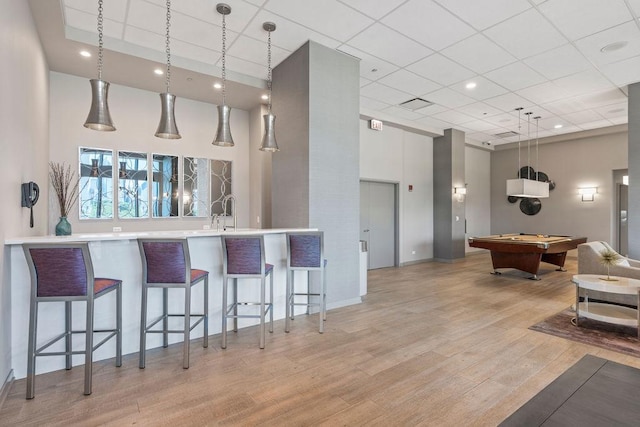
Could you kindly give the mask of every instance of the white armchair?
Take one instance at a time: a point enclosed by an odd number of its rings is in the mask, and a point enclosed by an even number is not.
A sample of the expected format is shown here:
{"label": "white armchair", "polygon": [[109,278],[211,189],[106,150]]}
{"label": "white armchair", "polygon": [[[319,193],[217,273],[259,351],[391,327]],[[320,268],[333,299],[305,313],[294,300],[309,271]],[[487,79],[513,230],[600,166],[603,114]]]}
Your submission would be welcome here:
{"label": "white armchair", "polygon": [[[607,267],[601,263],[601,255],[602,251],[607,250],[615,251],[608,243],[601,241],[594,241],[578,245],[578,274],[607,274]],[[627,277],[640,280],[640,261],[621,256],[618,263],[609,267],[609,274],[613,276]],[[599,299],[634,306],[637,304],[637,299],[626,295],[608,294],[604,295],[593,291],[589,291],[589,299]]]}

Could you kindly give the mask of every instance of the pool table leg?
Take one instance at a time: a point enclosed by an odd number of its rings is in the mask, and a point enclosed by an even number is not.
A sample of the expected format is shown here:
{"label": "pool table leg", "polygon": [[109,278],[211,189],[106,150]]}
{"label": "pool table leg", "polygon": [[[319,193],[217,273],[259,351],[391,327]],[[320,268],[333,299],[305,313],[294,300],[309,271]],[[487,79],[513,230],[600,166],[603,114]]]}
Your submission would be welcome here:
{"label": "pool table leg", "polygon": [[502,273],[496,270],[495,270],[491,273],[489,274],[498,275],[502,275]]}
{"label": "pool table leg", "polygon": [[536,274],[532,275],[530,278],[529,276],[529,280],[533,280],[537,281],[542,280],[536,275],[538,274]]}
{"label": "pool table leg", "polygon": [[567,271],[565,268],[561,267],[558,268],[554,271],[558,271],[565,272]]}

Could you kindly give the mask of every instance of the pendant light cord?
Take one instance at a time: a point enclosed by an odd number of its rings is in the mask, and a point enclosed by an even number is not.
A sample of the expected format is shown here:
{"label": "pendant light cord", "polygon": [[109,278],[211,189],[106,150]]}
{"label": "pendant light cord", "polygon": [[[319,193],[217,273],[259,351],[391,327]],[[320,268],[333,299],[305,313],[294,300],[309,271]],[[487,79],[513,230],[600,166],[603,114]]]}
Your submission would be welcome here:
{"label": "pendant light cord", "polygon": [[536,121],[536,180],[538,180],[538,176],[539,170],[538,171],[539,165],[539,154],[538,150],[539,130],[539,122],[540,116],[533,117]]}
{"label": "pendant light cord", "polygon": [[527,131],[528,145],[528,156],[527,175],[527,179],[530,179],[530,173],[531,169],[530,162],[531,164],[530,153],[530,126],[531,112],[528,112],[524,114],[528,115],[527,116],[528,124],[527,122],[528,127]]}
{"label": "pendant light cord", "polygon": [[166,92],[170,94],[170,86],[171,68],[170,55],[171,57],[170,50],[170,28],[171,10],[170,12],[171,6],[171,1],[167,0],[166,5],[167,9],[166,14],[166,53],[167,57],[166,76]]}
{"label": "pendant light cord", "polygon": [[227,15],[223,14],[222,19],[222,100],[222,104],[226,106],[226,20],[226,16]]}
{"label": "pendant light cord", "polygon": [[271,46],[271,31],[268,31],[268,82],[267,80],[269,96],[268,103],[268,112],[271,113],[272,107],[272,70],[271,63],[272,59]]}
{"label": "pendant light cord", "polygon": [[98,0],[98,16],[97,20],[98,42],[98,80],[102,80],[103,56],[103,0]]}
{"label": "pendant light cord", "polygon": [[515,108],[518,112],[518,178],[523,178],[520,176],[521,168],[521,112],[523,108],[521,107]]}

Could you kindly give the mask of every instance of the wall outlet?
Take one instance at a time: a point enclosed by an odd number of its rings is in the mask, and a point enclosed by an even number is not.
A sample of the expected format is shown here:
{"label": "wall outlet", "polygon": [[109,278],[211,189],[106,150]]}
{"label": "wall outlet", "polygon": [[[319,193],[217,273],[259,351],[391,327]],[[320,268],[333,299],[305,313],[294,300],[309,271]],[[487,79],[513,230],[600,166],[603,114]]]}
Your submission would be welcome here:
{"label": "wall outlet", "polygon": [[122,228],[120,227],[113,227],[112,231],[115,232],[121,232],[122,230]]}

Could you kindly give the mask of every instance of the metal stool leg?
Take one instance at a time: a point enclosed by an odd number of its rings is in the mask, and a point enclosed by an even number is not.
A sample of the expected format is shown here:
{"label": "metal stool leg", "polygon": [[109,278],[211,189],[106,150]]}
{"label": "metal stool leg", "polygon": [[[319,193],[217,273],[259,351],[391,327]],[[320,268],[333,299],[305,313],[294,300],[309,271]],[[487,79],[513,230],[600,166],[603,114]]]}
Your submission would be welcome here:
{"label": "metal stool leg", "polygon": [[189,366],[189,361],[190,339],[190,317],[191,295],[191,286],[185,286],[184,319],[183,356],[183,368],[188,370]]}
{"label": "metal stool leg", "polygon": [[65,339],[65,347],[66,357],[65,355],[66,370],[72,369],[72,353],[71,355],[72,347],[72,318],[71,301],[65,301],[65,330],[66,334]]}
{"label": "metal stool leg", "polygon": [[93,342],[93,327],[94,307],[93,298],[87,302],[86,319],[86,331],[85,354],[85,380],[84,395],[90,395],[92,391],[92,364]]}
{"label": "metal stool leg", "polygon": [[116,366],[119,367],[122,365],[122,285],[123,284],[119,283],[116,288],[116,327],[117,331],[116,338]]}
{"label": "metal stool leg", "polygon": [[168,347],[168,288],[162,288],[163,294],[163,347]]}
{"label": "metal stool leg", "polygon": [[269,332],[273,334],[273,303],[274,299],[273,286],[273,272],[270,272],[270,299],[269,304],[270,308],[270,328]]}
{"label": "metal stool leg", "polygon": [[320,272],[320,279],[319,302],[319,333],[324,333],[325,309],[325,284],[324,286],[325,280],[325,275],[324,268],[321,268],[319,272]]}
{"label": "metal stool leg", "polygon": [[147,322],[147,310],[148,292],[148,288],[144,283],[142,286],[141,318],[140,335],[139,365],[140,370],[141,369],[145,368],[146,350],[146,344]]}
{"label": "metal stool leg", "polygon": [[204,338],[203,347],[206,348],[208,347],[208,309],[209,305],[208,290],[208,274],[204,279],[204,316],[203,320],[204,324]]}
{"label": "metal stool leg", "polygon": [[233,280],[232,278],[233,288],[233,308],[234,306],[233,313],[233,331],[237,333],[238,331],[238,285],[238,278],[234,278]]}
{"label": "metal stool leg", "polygon": [[35,376],[36,354],[35,356],[36,348],[37,326],[37,316],[38,304],[33,297],[31,298],[30,307],[29,332],[28,353],[27,380],[26,395],[26,399],[34,399]]}
{"label": "metal stool leg", "polygon": [[264,349],[265,345],[265,281],[266,283],[265,277],[261,277],[261,288],[260,293],[261,291],[260,302],[260,343],[259,345],[260,349]]}
{"label": "metal stool leg", "polygon": [[291,307],[290,303],[291,293],[291,279],[292,271],[287,267],[286,288],[286,299],[285,303],[286,307],[285,328],[285,332],[290,332],[290,325]]}
{"label": "metal stool leg", "polygon": [[225,349],[227,346],[227,301],[228,293],[227,289],[228,283],[228,277],[225,276],[223,279],[222,300],[222,341],[221,348]]}

